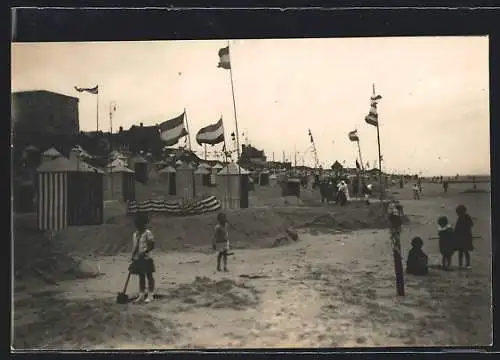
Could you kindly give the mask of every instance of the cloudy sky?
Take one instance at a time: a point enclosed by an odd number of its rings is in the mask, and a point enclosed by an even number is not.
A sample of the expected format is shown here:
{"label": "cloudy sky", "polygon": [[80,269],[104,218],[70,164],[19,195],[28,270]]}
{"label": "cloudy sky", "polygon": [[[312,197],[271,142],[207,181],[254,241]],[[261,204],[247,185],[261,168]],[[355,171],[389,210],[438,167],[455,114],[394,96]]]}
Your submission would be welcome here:
{"label": "cloudy sky", "polygon": [[[327,167],[337,160],[353,167],[357,154],[356,145],[348,140],[347,133],[357,127],[360,137],[363,162],[373,164],[377,157],[376,129],[363,121],[369,107],[373,82],[383,98],[379,104],[380,133],[384,168],[435,175],[489,173],[489,92],[488,37],[417,37],[413,38],[370,38],[254,40],[235,40],[230,42],[237,113],[240,133],[245,133],[250,144],[265,151],[269,159],[282,160],[283,154],[292,161],[296,152],[298,164],[314,165],[307,130],[312,129],[320,162]],[[79,97],[80,129],[96,130],[96,95],[75,93],[74,86],[92,87],[99,83],[99,104],[100,130],[109,130],[109,105],[112,100],[118,104],[113,119],[114,130],[121,126],[127,129],[134,124],[153,125],[178,115],[186,108],[193,149],[203,153],[194,140],[195,134],[201,127],[217,121],[222,114],[227,137],[235,128],[229,71],[217,67],[219,49],[228,43],[220,40],[197,41],[67,43],[18,43],[12,45],[12,90],[17,91],[42,89]]]}

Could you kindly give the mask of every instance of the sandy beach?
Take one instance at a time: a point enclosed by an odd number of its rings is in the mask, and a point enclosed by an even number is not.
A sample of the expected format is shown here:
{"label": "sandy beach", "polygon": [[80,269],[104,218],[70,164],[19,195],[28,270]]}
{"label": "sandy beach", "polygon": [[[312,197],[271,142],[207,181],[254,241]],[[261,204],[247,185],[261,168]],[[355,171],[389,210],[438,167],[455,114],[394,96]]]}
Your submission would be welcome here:
{"label": "sandy beach", "polygon": [[[426,277],[405,276],[406,297],[396,297],[394,267],[387,228],[346,229],[338,226],[314,226],[298,228],[299,241],[288,241],[280,246],[271,246],[276,234],[270,232],[265,240],[254,242],[259,246],[247,246],[240,242],[229,259],[230,273],[216,272],[216,254],[200,240],[184,248],[163,246],[155,254],[158,298],[150,304],[116,305],[115,299],[125,280],[129,255],[123,250],[113,256],[81,256],[89,268],[98,269],[99,277],[61,281],[57,285],[29,286],[28,282],[17,281],[14,297],[14,348],[20,349],[104,349],[147,348],[151,349],[194,348],[272,348],[406,346],[471,346],[488,345],[491,341],[491,254],[489,193],[462,193],[467,185],[457,185],[446,195],[438,184],[424,184],[424,197],[420,200],[411,200],[409,190],[392,189],[395,197],[400,198],[409,220],[402,234],[403,254],[407,253],[411,238],[418,235],[425,240],[424,250],[428,253],[431,265],[430,274]],[[475,222],[474,233],[483,236],[475,241],[472,257],[472,270],[458,270],[456,254],[453,259],[454,271],[443,271],[437,266],[440,262],[437,240],[426,240],[436,234],[436,219],[441,214],[455,220],[454,208],[459,204],[466,205]],[[132,297],[137,291],[137,279],[132,277],[128,291]],[[343,209],[333,206],[330,210],[340,213]],[[241,226],[234,217],[235,227]]]}

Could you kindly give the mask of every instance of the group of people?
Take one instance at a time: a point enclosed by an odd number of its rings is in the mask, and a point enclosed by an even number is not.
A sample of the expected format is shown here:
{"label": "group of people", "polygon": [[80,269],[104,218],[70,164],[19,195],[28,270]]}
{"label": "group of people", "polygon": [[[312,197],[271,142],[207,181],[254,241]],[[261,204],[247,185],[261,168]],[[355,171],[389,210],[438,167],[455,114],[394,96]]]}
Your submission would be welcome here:
{"label": "group of people", "polygon": [[[441,255],[441,265],[444,270],[451,270],[453,253],[458,252],[458,264],[460,269],[464,268],[471,269],[471,265],[470,252],[474,250],[472,230],[474,223],[465,206],[459,205],[456,209],[457,219],[454,229],[449,223],[447,216],[442,216],[437,219],[438,231],[439,250]],[[428,256],[423,250],[424,243],[421,237],[414,237],[411,242],[412,247],[409,251],[407,259],[407,273],[415,275],[426,275],[428,272]]]}
{"label": "group of people", "polygon": [[[147,228],[149,221],[147,215],[140,213],[135,217],[135,225],[136,229],[133,234],[133,251],[129,267],[129,272],[138,276],[139,282],[139,295],[134,301],[134,303],[148,303],[152,302],[155,296],[155,283],[154,274],[156,270],[152,256],[152,252],[155,247],[155,242],[153,234],[151,230]],[[217,223],[214,229],[214,233],[212,247],[214,251],[218,251],[217,260],[217,271],[229,272],[227,262],[230,248],[229,244],[228,229],[229,224],[225,213],[222,212],[217,215]]]}

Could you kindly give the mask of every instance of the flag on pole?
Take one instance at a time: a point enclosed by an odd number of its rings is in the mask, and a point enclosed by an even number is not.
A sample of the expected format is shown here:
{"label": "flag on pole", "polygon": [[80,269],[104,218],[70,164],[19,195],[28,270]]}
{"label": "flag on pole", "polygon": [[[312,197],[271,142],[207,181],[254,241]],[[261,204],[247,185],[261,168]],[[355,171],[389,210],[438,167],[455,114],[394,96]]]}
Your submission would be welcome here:
{"label": "flag on pole", "polygon": [[357,131],[358,130],[353,130],[355,131],[350,131],[348,134],[349,140],[354,142],[359,141],[359,137]]}
{"label": "flag on pole", "polygon": [[76,86],[74,87],[76,91],[80,92],[86,92],[92,94],[98,94],[98,85],[94,86],[96,87],[90,88],[80,88]]}
{"label": "flag on pole", "polygon": [[214,145],[218,144],[224,141],[224,130],[222,117],[217,123],[209,125],[200,129],[196,136],[196,140],[199,145],[205,144]]}
{"label": "flag on pole", "polygon": [[188,134],[188,133],[184,125],[184,118],[185,114],[184,112],[176,118],[165,121],[159,125],[160,135],[161,140],[165,143],[165,146],[172,146],[178,143],[180,139]]}
{"label": "flag on pole", "polygon": [[356,168],[359,170],[361,170],[361,168],[360,164],[356,158]]}
{"label": "flag on pole", "polygon": [[310,128],[308,131],[308,134],[310,138],[310,142],[313,143],[314,141],[313,142],[313,138]]}
{"label": "flag on pole", "polygon": [[377,105],[379,100],[382,99],[381,95],[377,95],[373,94],[371,98],[371,104],[369,113],[365,118],[366,123],[367,123],[374,126],[378,126],[378,116]]}
{"label": "flag on pole", "polygon": [[225,47],[220,49],[218,53],[219,57],[219,60],[218,67],[225,69],[229,69],[231,68],[229,50],[229,46],[227,46]]}

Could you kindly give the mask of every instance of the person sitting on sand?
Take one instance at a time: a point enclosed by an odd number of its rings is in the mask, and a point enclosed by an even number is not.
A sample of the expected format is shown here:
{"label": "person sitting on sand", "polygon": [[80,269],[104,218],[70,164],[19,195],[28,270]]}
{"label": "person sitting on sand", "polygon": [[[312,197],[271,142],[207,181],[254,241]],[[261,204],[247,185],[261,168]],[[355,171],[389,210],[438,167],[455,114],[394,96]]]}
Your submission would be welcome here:
{"label": "person sitting on sand", "polygon": [[407,259],[407,267],[406,271],[408,275],[409,274],[419,276],[428,275],[428,256],[424,253],[422,249],[423,245],[423,240],[419,237],[414,237],[411,242],[412,247],[409,251]]}
{"label": "person sitting on sand", "polygon": [[458,218],[455,227],[455,237],[457,244],[459,267],[462,268],[463,262],[463,258],[465,255],[466,268],[469,269],[471,268],[470,259],[470,252],[474,249],[472,241],[473,239],[472,233],[473,221],[464,205],[458,205],[456,211]]}
{"label": "person sitting on sand", "polygon": [[448,223],[448,219],[445,215],[438,218],[438,232],[439,246],[439,250],[442,256],[442,265],[443,269],[450,269],[451,265],[452,256],[455,250],[454,237],[454,232],[452,226]]}
{"label": "person sitting on sand", "polygon": [[[130,272],[139,276],[139,295],[135,301],[137,303],[143,302],[148,303],[153,300],[155,288],[155,283],[153,275],[155,268],[154,262],[151,256],[151,252],[154,248],[154,238],[152,232],[147,227],[149,220],[147,216],[143,214],[138,214],[135,220],[136,231],[133,234],[133,243],[134,251],[129,269]],[[148,292],[146,292],[146,279],[148,284]]]}
{"label": "person sitting on sand", "polygon": [[215,251],[219,250],[217,258],[217,271],[221,271],[221,260],[223,261],[224,271],[228,272],[227,264],[227,260],[229,249],[228,229],[228,225],[227,218],[225,213],[222,212],[217,215],[217,223],[214,234],[212,247]]}

